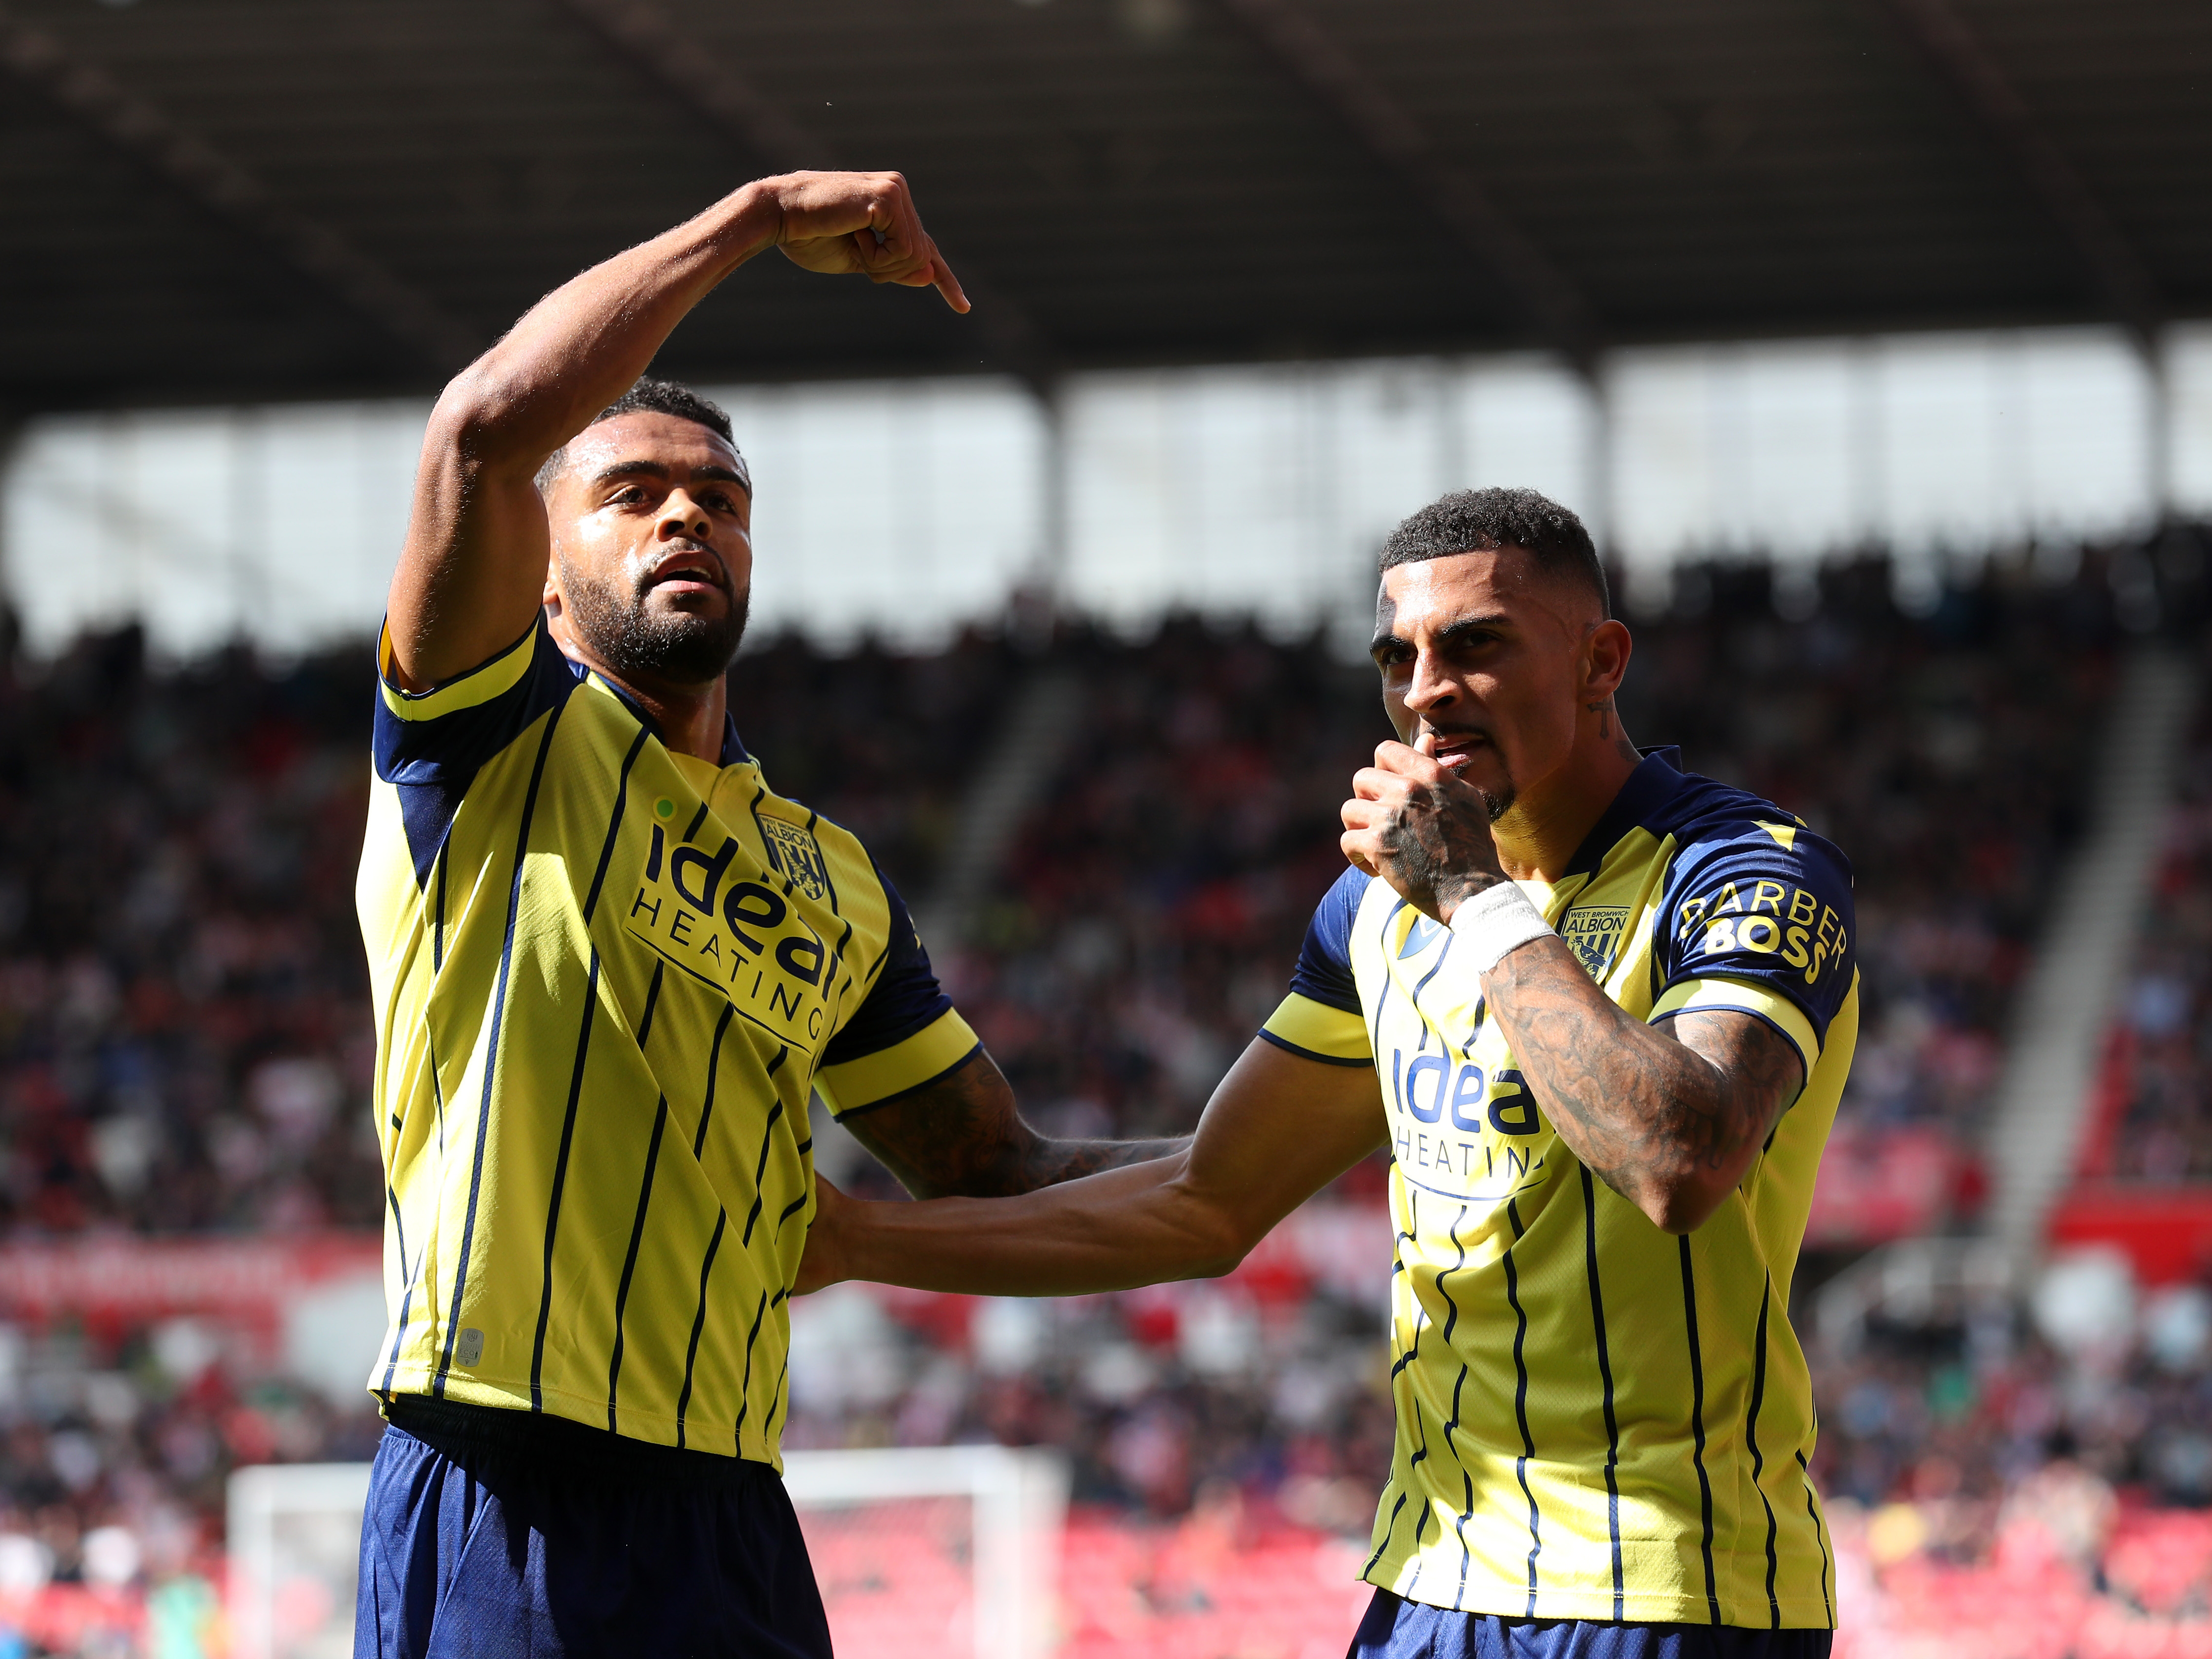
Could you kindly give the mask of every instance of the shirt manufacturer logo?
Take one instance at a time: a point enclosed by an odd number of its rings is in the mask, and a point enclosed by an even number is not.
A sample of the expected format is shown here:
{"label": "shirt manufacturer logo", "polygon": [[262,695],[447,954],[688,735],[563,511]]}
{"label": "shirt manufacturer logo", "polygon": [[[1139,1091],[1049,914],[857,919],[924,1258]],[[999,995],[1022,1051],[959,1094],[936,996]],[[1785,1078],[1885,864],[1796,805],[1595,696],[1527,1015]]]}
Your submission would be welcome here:
{"label": "shirt manufacturer logo", "polygon": [[823,854],[813,834],[806,828],[767,816],[757,818],[772,866],[813,901],[821,901],[830,895],[830,881]]}
{"label": "shirt manufacturer logo", "polygon": [[1418,955],[1424,951],[1443,930],[1441,924],[1425,915],[1417,914],[1409,927],[1405,939],[1397,952],[1399,959],[1406,959]]}

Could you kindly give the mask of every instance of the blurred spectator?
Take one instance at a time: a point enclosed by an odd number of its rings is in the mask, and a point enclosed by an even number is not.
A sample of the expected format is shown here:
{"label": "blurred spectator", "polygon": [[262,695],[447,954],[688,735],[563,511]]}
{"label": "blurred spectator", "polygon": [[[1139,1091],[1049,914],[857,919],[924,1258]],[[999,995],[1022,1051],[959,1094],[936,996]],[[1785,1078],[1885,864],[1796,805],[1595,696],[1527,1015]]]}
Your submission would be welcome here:
{"label": "blurred spectator", "polygon": [[[352,910],[373,681],[365,652],[274,665],[235,653],[157,673],[127,632],[88,641],[53,665],[0,664],[0,1233],[17,1240],[96,1232],[375,1228],[380,1217],[364,969]],[[1826,572],[1809,615],[1783,617],[1763,569],[1688,568],[1668,616],[1641,621],[1622,715],[1639,742],[1680,745],[1686,765],[1770,796],[1844,847],[1857,871],[1865,1034],[1838,1135],[1973,1140],[1998,1064],[2006,1012],[2081,811],[2115,653],[2108,584],[2094,554],[2057,583],[1994,567],[1905,615],[1877,562]],[[964,941],[939,948],[940,970],[1036,1117],[1060,1134],[1181,1131],[1278,998],[1311,908],[1340,866],[1335,817],[1351,775],[1387,732],[1370,670],[1323,646],[1183,617],[1135,644],[1073,627],[1055,645],[1085,688],[1082,724]],[[1353,1265],[1339,1275],[1257,1259],[1231,1280],[1051,1304],[966,1302],[845,1287],[795,1307],[790,1446],[996,1441],[1063,1444],[1075,1458],[1079,1496],[1205,1533],[1230,1513],[1364,1535],[1392,1437],[1378,1313],[1358,1250],[1322,1248]],[[2031,1537],[2092,1595],[2103,1540],[2178,1572],[2130,1529],[2132,1504],[2212,1504],[2212,1305],[2154,1301],[2120,1355],[2092,1378],[2000,1314],[1950,1332],[1878,1331],[1852,1356],[1818,1356],[1822,1478],[1869,1595],[1903,1597],[1915,1563],[1978,1561]],[[205,1615],[225,1474],[239,1462],[366,1456],[375,1417],[335,1409],[235,1346],[188,1352],[173,1329],[0,1330],[0,1632],[21,1585],[82,1586],[88,1620],[115,1585],[160,1586],[145,1628],[184,1631]],[[732,671],[739,730],[779,786],[859,832],[911,901],[927,902],[969,784],[1035,663],[1005,641],[979,634],[927,658],[767,641]],[[2158,1169],[2202,1175],[2212,1111],[2212,742],[2203,743],[2127,1017],[2141,1055],[2134,1146],[2182,1144]],[[1341,1182],[1331,1213],[1384,1249],[1377,1168]],[[823,1134],[823,1167],[854,1151]]]}
{"label": "blurred spectator", "polygon": [[2197,728],[2181,772],[2177,803],[2169,815],[2163,863],[2144,921],[2130,981],[2121,999],[2118,1063],[2123,1103],[2119,1131],[2109,1147],[2110,1173],[2120,1178],[2167,1182],[2212,1180],[2212,718]]}
{"label": "blurred spectator", "polygon": [[2045,586],[1992,567],[1974,584],[1948,587],[1925,617],[1900,615],[1879,564],[1824,572],[1818,611],[1794,626],[1772,616],[1763,570],[1686,572],[1682,581],[1704,614],[1643,629],[1622,701],[1624,721],[1640,741],[1680,743],[1690,767],[1774,799],[1840,845],[1854,864],[1862,977],[1862,1031],[1842,1121],[1856,1131],[1921,1121],[1972,1141],[2000,1066],[2007,1008],[2044,921],[2045,903],[2067,848],[2084,826],[2085,793],[2114,664],[2108,590],[2093,559],[2071,582]]}
{"label": "blurred spectator", "polygon": [[367,798],[362,735],[374,674],[361,653],[272,668],[231,653],[158,676],[148,671],[136,630],[92,639],[42,670],[16,662],[0,674],[0,1224],[14,1233],[64,1233],[105,1224],[151,1231],[376,1225],[381,1206],[376,1146],[366,1103],[373,1050],[363,960],[351,899]]}

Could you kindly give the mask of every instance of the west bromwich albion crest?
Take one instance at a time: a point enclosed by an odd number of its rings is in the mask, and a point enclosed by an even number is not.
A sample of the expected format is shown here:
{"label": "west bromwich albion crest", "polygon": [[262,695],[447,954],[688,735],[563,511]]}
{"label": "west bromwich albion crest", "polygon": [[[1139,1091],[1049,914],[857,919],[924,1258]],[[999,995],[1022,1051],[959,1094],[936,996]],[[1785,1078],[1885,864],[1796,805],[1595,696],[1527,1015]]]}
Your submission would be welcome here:
{"label": "west bromwich albion crest", "polygon": [[1626,908],[1594,907],[1570,910],[1562,920],[1559,933],[1595,981],[1602,982],[1619,951],[1630,913]]}
{"label": "west bromwich albion crest", "polygon": [[817,840],[808,829],[764,815],[758,819],[769,855],[776,870],[811,899],[820,901],[830,893],[830,880],[823,856]]}

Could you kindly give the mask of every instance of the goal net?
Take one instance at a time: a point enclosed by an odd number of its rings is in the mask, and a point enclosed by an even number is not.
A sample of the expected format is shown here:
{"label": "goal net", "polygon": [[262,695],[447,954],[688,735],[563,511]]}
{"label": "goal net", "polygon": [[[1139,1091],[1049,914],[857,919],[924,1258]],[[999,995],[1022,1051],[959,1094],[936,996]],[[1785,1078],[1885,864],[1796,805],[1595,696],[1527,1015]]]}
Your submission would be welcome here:
{"label": "goal net", "polygon": [[[788,1453],[785,1474],[823,1593],[836,1650],[851,1659],[894,1653],[901,1659],[1044,1659],[1054,1648],[1053,1623],[1068,1478],[1064,1459],[1050,1452],[981,1446]],[[234,1659],[343,1659],[351,1653],[360,1528],[368,1486],[368,1464],[253,1466],[236,1471],[229,1481],[230,1619]]]}

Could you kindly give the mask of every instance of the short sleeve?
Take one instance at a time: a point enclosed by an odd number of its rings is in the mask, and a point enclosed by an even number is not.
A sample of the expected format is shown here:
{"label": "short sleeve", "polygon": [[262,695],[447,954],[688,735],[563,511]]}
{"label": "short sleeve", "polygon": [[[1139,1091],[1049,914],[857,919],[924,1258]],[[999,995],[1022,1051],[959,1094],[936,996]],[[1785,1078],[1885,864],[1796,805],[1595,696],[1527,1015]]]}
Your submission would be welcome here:
{"label": "short sleeve", "polygon": [[1761,1019],[1790,1042],[1809,1075],[1826,1041],[1828,1026],[1849,994],[1856,974],[1855,919],[1850,866],[1835,847],[1791,821],[1752,823],[1735,834],[1692,844],[1678,857],[1668,877],[1653,963],[1656,989],[1652,1019],[1692,1010],[1727,1008]]}
{"label": "short sleeve", "polygon": [[554,641],[541,614],[522,637],[488,661],[429,691],[404,691],[395,683],[388,629],[379,642],[379,695],[372,737],[377,775],[388,783],[422,784],[470,775],[507,745],[539,715],[562,701],[576,684],[576,671]]}
{"label": "short sleeve", "polygon": [[520,640],[480,665],[427,692],[410,692],[396,684],[388,629],[380,637],[378,696],[372,728],[372,750],[376,776],[396,789],[418,884],[425,879],[464,795],[479,770],[549,710],[557,709],[577,685],[577,671],[553,641],[542,613]]}
{"label": "short sleeve", "polygon": [[981,1044],[943,991],[902,898],[878,866],[874,871],[888,905],[888,944],[884,962],[860,1007],[826,1044],[817,1085],[834,1113],[842,1115],[924,1085],[964,1063]]}
{"label": "short sleeve", "polygon": [[1347,869],[1324,895],[1307,929],[1291,979],[1291,993],[1261,1027],[1261,1038],[1301,1057],[1329,1064],[1362,1066],[1372,1064],[1370,1045],[1351,961],[1351,929],[1372,879],[1357,869]]}

